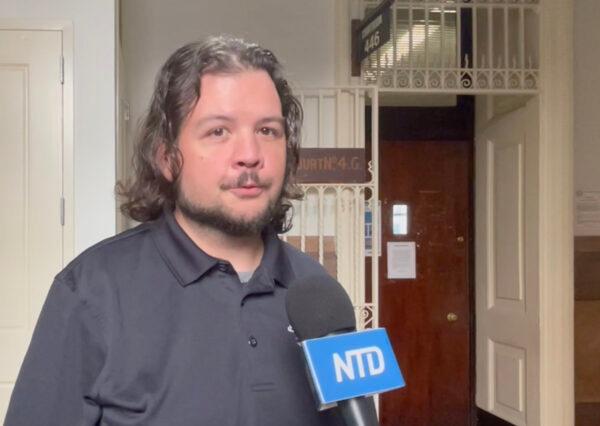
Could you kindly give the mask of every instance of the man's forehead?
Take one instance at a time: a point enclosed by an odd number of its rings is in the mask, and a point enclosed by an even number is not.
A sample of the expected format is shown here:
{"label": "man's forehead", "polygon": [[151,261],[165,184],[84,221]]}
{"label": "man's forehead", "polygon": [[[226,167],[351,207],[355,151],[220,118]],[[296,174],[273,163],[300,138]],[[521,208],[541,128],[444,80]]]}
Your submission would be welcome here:
{"label": "man's forehead", "polygon": [[252,85],[252,83],[256,84],[256,81],[261,81],[266,85],[273,89],[276,93],[275,83],[267,71],[260,69],[242,69],[238,70],[217,72],[209,72],[205,73],[200,76],[200,85],[201,93],[204,86],[223,85],[228,83],[233,84],[238,83],[241,85]]}
{"label": "man's forehead", "polygon": [[243,113],[253,116],[256,120],[284,122],[280,97],[272,80],[268,73],[262,70],[244,70],[236,73],[211,73],[201,76],[199,97],[193,108],[192,115],[199,119],[206,120],[210,119],[233,120],[238,114]]}

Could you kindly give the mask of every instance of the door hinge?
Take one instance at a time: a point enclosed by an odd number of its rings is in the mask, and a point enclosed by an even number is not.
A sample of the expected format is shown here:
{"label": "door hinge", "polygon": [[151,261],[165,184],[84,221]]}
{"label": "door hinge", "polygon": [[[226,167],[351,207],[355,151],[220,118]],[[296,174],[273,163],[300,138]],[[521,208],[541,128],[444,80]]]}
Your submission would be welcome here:
{"label": "door hinge", "polygon": [[61,197],[60,202],[60,222],[61,226],[64,226],[65,224],[65,198],[63,197]]}
{"label": "door hinge", "polygon": [[60,58],[59,62],[60,76],[59,74],[60,80],[60,84],[64,84],[64,56],[61,55]]}

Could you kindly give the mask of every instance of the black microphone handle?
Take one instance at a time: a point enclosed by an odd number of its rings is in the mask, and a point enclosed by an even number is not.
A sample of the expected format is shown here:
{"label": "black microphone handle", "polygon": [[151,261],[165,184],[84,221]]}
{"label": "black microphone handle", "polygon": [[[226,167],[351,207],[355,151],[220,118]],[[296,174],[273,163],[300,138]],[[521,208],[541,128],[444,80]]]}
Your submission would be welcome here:
{"label": "black microphone handle", "polygon": [[378,420],[373,397],[369,396],[370,397],[358,397],[347,400],[337,402],[337,408],[343,419],[346,426],[379,426],[379,422]]}

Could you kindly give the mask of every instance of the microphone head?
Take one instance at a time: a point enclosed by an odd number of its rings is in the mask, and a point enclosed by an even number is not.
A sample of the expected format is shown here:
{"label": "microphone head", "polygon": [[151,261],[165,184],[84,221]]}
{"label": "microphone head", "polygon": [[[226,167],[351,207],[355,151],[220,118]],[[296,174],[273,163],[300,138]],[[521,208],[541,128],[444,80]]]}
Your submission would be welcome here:
{"label": "microphone head", "polygon": [[356,327],[354,308],[351,301],[343,287],[333,278],[324,274],[305,276],[293,282],[289,287],[286,298],[286,308],[290,324],[300,340],[322,337],[336,333],[354,331]]}

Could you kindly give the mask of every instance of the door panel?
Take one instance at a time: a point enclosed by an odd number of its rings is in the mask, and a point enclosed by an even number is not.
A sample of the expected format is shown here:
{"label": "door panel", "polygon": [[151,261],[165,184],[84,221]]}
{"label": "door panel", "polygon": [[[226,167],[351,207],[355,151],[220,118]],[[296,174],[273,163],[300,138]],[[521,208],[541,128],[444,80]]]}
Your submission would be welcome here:
{"label": "door panel", "polygon": [[60,31],[16,31],[0,30],[0,127],[2,134],[0,141],[0,157],[4,160],[0,172],[0,198],[3,202],[0,212],[0,267],[4,273],[0,282],[0,377],[0,421],[4,418],[10,394],[40,310],[54,275],[61,269],[63,256],[62,229],[60,222],[60,200],[62,193],[62,89],[59,74],[59,62],[62,52],[62,37]]}
{"label": "door panel", "polygon": [[538,232],[539,221],[538,200],[538,114],[537,99],[533,98],[523,107],[483,125],[476,138],[476,298],[477,334],[476,341],[477,375],[476,403],[479,407],[516,425],[539,425],[539,323]]}
{"label": "door panel", "polygon": [[[471,141],[381,141],[380,146],[380,197],[382,201],[382,227],[383,251],[380,262],[380,325],[387,328],[407,383],[406,389],[381,395],[381,425],[465,426],[469,424],[471,408],[470,362],[470,329],[471,325],[469,279]],[[416,279],[387,279],[387,242],[416,242]],[[406,204],[408,208],[407,235],[393,235],[393,204]]]}

